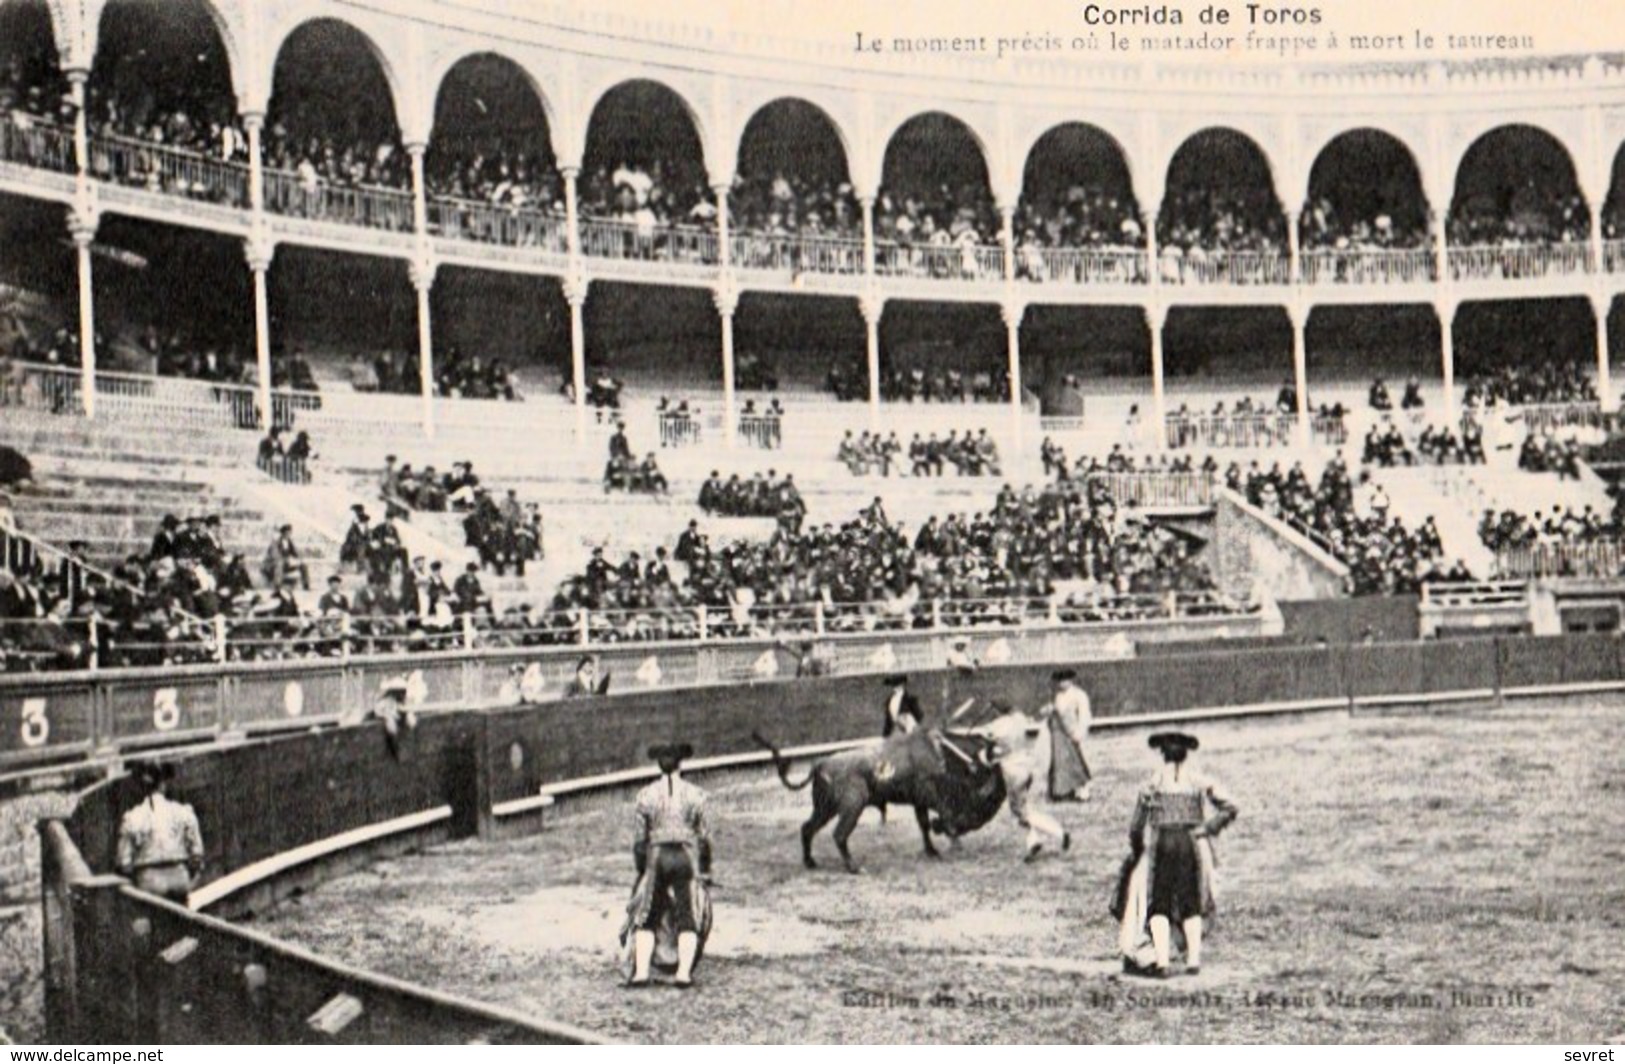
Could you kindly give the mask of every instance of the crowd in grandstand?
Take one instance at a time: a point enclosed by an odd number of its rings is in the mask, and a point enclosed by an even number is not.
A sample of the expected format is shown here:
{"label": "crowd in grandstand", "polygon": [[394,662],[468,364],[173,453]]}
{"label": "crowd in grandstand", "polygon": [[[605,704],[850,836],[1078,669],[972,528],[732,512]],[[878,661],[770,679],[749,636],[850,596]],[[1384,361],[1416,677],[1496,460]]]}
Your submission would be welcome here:
{"label": "crowd in grandstand", "polygon": [[1300,222],[1301,245],[1307,251],[1357,252],[1403,250],[1428,248],[1430,240],[1426,214],[1418,203],[1413,209],[1378,210],[1365,216],[1338,209],[1331,199],[1321,195],[1307,205]]}
{"label": "crowd in grandstand", "polygon": [[1416,434],[1414,443],[1395,421],[1385,419],[1369,428],[1363,442],[1361,464],[1383,467],[1411,466],[1421,464],[1483,464],[1487,462],[1482,423],[1469,413],[1462,418],[1459,433],[1451,426],[1426,425]]}
{"label": "crowd in grandstand", "polygon": [[[48,568],[37,554],[28,565],[0,573],[0,646],[7,670],[54,668],[145,666],[215,660],[218,655],[211,619],[221,618],[268,633],[267,625],[281,625],[300,615],[294,589],[308,586],[309,573],[288,525],[277,530],[258,565],[262,586],[257,590],[245,557],[227,550],[219,514],[179,517],[165,514],[146,551],[131,553],[106,576],[86,566],[84,542],[70,543],[68,560]],[[235,653],[254,654],[256,647],[271,647],[256,636],[242,640]]]}
{"label": "crowd in grandstand", "polygon": [[[429,464],[415,471],[409,463],[397,464],[397,456],[389,455],[380,476],[379,493],[388,514],[411,512],[453,512],[463,514],[464,544],[478,552],[480,564],[501,576],[509,567],[522,577],[527,563],[542,557],[542,520],[538,503],[521,503],[514,489],[509,489],[499,501],[480,480],[470,461],[455,462],[449,472],[441,474]],[[359,559],[368,534],[366,514],[361,513],[353,521],[340,559],[353,563]]]}
{"label": "crowd in grandstand", "polygon": [[558,218],[567,214],[562,178],[551,160],[539,154],[493,148],[466,156],[436,151],[430,154],[425,167],[426,194],[432,198],[475,203],[517,211],[523,210],[540,211]]}
{"label": "crowd in grandstand", "polygon": [[1413,593],[1425,582],[1470,580],[1472,576],[1459,561],[1446,568],[1440,536],[1431,516],[1416,529],[1408,529],[1400,518],[1390,516],[1379,495],[1363,516],[1356,508],[1353,481],[1342,458],[1333,458],[1315,485],[1299,462],[1284,472],[1277,463],[1266,471],[1255,462],[1246,470],[1233,463],[1225,472],[1224,483],[1265,512],[1282,519],[1324,547],[1349,567],[1349,591],[1354,595]]}
{"label": "crowd in grandstand", "polygon": [[775,469],[770,469],[764,474],[760,472],[746,478],[734,473],[724,480],[719,471],[713,470],[700,489],[697,502],[703,513],[722,517],[773,517],[792,533],[798,531],[807,508],[791,473],[779,478]]}
{"label": "crowd in grandstand", "polygon": [[[922,365],[882,369],[879,383],[881,400],[888,402],[981,402],[1000,403],[1009,401],[1009,378],[1007,369],[976,369],[967,373],[952,366],[928,369]],[[869,394],[867,370],[861,357],[833,361],[825,380],[826,390],[841,401],[867,401]]]}
{"label": "crowd in grandstand", "polygon": [[1532,177],[1504,204],[1491,197],[1475,197],[1462,201],[1450,215],[1447,231],[1449,244],[1454,247],[1511,247],[1537,245],[1586,243],[1590,233],[1590,214],[1585,200],[1579,193],[1541,186]]}
{"label": "crowd in grandstand", "polygon": [[1471,376],[1466,380],[1464,402],[1467,407],[1593,402],[1597,399],[1594,382],[1583,363],[1554,361],[1528,365],[1507,365],[1488,373]]}
{"label": "crowd in grandstand", "polygon": [[604,640],[681,637],[699,623],[694,606],[707,606],[707,629],[714,634],[761,634],[764,606],[807,620],[816,605],[830,631],[917,627],[931,624],[932,602],[964,623],[1019,623],[1024,617],[1047,616],[1048,601],[1069,584],[1076,615],[1116,616],[1112,611],[1157,609],[1127,597],[1211,590],[1212,581],[1192,542],[1173,529],[1121,513],[1100,487],[1056,480],[1039,489],[1003,487],[989,512],[932,517],[911,535],[889,519],[879,498],[851,521],[793,530],[783,525],[768,542],[736,542],[714,547],[693,521],[669,552],[664,547],[648,562],[633,555],[614,565],[598,549],[584,571],[564,583],[553,604],[553,614],[587,618]]}
{"label": "crowd in grandstand", "polygon": [[[857,241],[863,238],[862,213],[850,182],[811,181],[798,175],[776,172],[738,176],[727,200],[731,223],[737,232],[772,237],[838,238]],[[747,249],[744,266],[752,265],[751,252]]]}
{"label": "crowd in grandstand", "polygon": [[889,477],[895,468],[900,474],[905,467],[913,477],[942,477],[951,465],[956,476],[1001,476],[998,446],[984,427],[973,434],[968,430],[961,436],[957,430],[951,430],[941,439],[934,431],[925,435],[915,432],[905,449],[895,431],[885,436],[865,430],[856,436],[848,429],[838,448],[836,458],[854,475],[878,474]]}
{"label": "crowd in grandstand", "polygon": [[[1280,263],[1271,260],[1284,259],[1287,249],[1286,220],[1270,190],[1186,188],[1169,190],[1158,218],[1158,239],[1165,281],[1210,280],[1209,271],[1223,267],[1225,277],[1237,283],[1279,280]],[[1230,261],[1236,255],[1250,256],[1241,262]]]}
{"label": "crowd in grandstand", "polygon": [[1518,468],[1530,472],[1554,472],[1561,478],[1581,480],[1581,458],[1579,443],[1572,437],[1560,439],[1549,432],[1532,433],[1525,438],[1518,455]]}
{"label": "crowd in grandstand", "polygon": [[1509,549],[1604,541],[1613,542],[1619,538],[1619,527],[1615,521],[1586,505],[1577,514],[1571,506],[1526,514],[1508,510],[1486,510],[1481,516],[1478,528],[1481,541],[1492,550],[1501,551]]}

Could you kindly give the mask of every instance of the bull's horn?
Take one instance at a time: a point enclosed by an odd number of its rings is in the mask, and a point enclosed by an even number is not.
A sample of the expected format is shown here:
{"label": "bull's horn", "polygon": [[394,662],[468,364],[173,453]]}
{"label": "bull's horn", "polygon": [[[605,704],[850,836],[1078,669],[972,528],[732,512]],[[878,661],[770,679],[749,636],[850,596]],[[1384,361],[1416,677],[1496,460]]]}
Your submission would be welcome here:
{"label": "bull's horn", "polygon": [[959,719],[976,701],[974,696],[965,700],[950,716],[950,722]]}

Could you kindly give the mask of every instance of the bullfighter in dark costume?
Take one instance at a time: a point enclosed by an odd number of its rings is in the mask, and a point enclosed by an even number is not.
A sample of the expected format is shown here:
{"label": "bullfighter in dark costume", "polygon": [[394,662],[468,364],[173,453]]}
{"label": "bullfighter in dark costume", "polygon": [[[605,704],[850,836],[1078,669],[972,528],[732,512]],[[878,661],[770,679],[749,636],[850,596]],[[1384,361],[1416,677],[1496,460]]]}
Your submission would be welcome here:
{"label": "bullfighter in dark costume", "polygon": [[1212,839],[1239,814],[1236,807],[1214,784],[1185,765],[1189,753],[1199,748],[1198,740],[1182,732],[1152,734],[1148,744],[1161,752],[1165,763],[1140,792],[1130,830],[1131,860],[1125,864],[1114,911],[1122,920],[1120,944],[1126,972],[1164,977],[1170,972],[1173,928],[1178,927],[1185,940],[1185,971],[1191,975],[1200,970],[1204,920],[1214,913],[1212,882],[1213,858]]}
{"label": "bullfighter in dark costume", "polygon": [[675,985],[685,989],[691,986],[693,969],[701,955],[711,927],[711,909],[707,885],[712,857],[705,792],[680,777],[681,762],[693,755],[692,746],[686,743],[650,746],[648,756],[659,764],[662,776],[637,795],[634,858],[638,875],[621,938],[623,946],[630,945],[631,970],[627,987],[650,986],[652,966],[673,972]]}

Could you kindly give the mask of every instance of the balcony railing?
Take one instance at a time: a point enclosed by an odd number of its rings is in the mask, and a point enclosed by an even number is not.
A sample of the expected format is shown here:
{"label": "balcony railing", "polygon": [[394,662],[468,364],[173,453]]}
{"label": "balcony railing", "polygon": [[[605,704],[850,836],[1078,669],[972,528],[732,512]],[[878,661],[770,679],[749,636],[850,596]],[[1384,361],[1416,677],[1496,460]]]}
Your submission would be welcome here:
{"label": "balcony railing", "polygon": [[742,232],[733,235],[730,242],[733,264],[739,269],[800,274],[809,273],[848,276],[862,275],[864,268],[864,245],[862,240],[833,237],[807,237],[790,234],[763,234]]}
{"label": "balcony railing", "polygon": [[568,249],[567,221],[562,217],[532,208],[516,208],[445,197],[430,200],[427,206],[430,233],[449,239],[534,249],[554,254],[565,254]]}
{"label": "balcony railing", "polygon": [[606,259],[713,265],[718,262],[718,240],[715,231],[696,227],[674,226],[641,226],[635,223],[603,220],[581,220],[581,249],[586,256]]}
{"label": "balcony railing", "polygon": [[1424,606],[1470,609],[1488,607],[1506,607],[1527,608],[1529,601],[1529,588],[1524,582],[1493,582],[1449,583],[1424,582],[1421,587],[1421,599]]}
{"label": "balcony railing", "polygon": [[93,178],[152,192],[238,207],[248,207],[249,168],[245,165],[218,160],[194,151],[122,136],[95,136],[89,140],[89,171]]}
{"label": "balcony railing", "polygon": [[1180,473],[1156,472],[1098,472],[1087,475],[1086,482],[1092,489],[1098,484],[1118,506],[1130,506],[1138,508],[1203,507],[1212,505],[1214,494],[1214,481],[1209,474],[1200,472]]}
{"label": "balcony railing", "polygon": [[917,245],[904,246],[893,243],[883,243],[876,246],[876,273],[885,276],[923,278],[935,280],[974,281],[995,281],[1004,277],[1004,249],[999,246],[977,245],[953,245],[939,246]]}
{"label": "balcony railing", "polygon": [[267,169],[264,175],[265,210],[285,216],[398,232],[411,232],[415,226],[412,192],[389,188],[337,185],[322,179],[307,183],[296,173]]}
{"label": "balcony railing", "polygon": [[1449,248],[1448,254],[1452,278],[1459,281],[1480,280],[1521,280],[1589,273],[1593,268],[1589,245],[1575,242],[1555,245],[1517,245]]}
{"label": "balcony railing", "polygon": [[1406,249],[1316,250],[1302,252],[1300,258],[1300,268],[1303,282],[1309,284],[1416,284],[1436,281],[1438,274],[1436,256],[1432,250],[1424,248]]}
{"label": "balcony railing", "polygon": [[72,130],[30,118],[21,123],[0,115],[0,159],[27,166],[69,174],[76,173],[77,167]]}
{"label": "balcony railing", "polygon": [[1625,272],[1625,240],[1610,240],[1603,243],[1602,248],[1604,270],[1611,273]]}
{"label": "balcony railing", "polygon": [[1597,401],[1582,402],[1527,404],[1512,408],[1521,419],[1526,430],[1530,432],[1543,432],[1576,427],[1610,430],[1618,423],[1620,415],[1603,411]]}
{"label": "balcony railing", "polygon": [[1015,250],[1017,279],[1040,283],[1071,284],[1144,284],[1149,280],[1146,253],[1137,249],[1051,248],[1026,247]]}
{"label": "balcony railing", "polygon": [[1161,279],[1166,284],[1284,285],[1290,282],[1290,257],[1280,252],[1236,252],[1193,249],[1185,252],[1166,252],[1160,257]]}
{"label": "balcony railing", "polygon": [[1625,572],[1625,543],[1598,541],[1574,543],[1539,544],[1497,552],[1496,570],[1502,578],[1526,579],[1567,577],[1572,578],[1613,579]]}
{"label": "balcony railing", "polygon": [[[1167,415],[1167,445],[1174,448],[1251,448],[1293,444],[1296,439],[1298,419],[1294,413],[1255,413],[1216,415]],[[1340,446],[1347,441],[1347,425],[1341,417],[1315,415],[1309,419],[1310,441],[1316,445]]]}

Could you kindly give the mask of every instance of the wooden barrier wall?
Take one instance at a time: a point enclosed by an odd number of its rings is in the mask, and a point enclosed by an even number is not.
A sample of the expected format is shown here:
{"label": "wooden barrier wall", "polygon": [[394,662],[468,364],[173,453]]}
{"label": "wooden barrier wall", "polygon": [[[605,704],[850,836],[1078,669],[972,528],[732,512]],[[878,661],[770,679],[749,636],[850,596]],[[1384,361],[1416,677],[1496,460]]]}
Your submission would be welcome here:
{"label": "wooden barrier wall", "polygon": [[[491,831],[501,803],[633,778],[649,769],[642,753],[648,743],[679,738],[694,743],[701,759],[753,754],[755,730],[786,748],[828,745],[871,737],[879,731],[886,692],[873,675],[641,693],[522,707],[430,715],[393,750],[379,725],[320,729],[172,755],[178,771],[172,791],[197,809],[208,853],[204,879],[213,881],[280,857],[371,828],[414,818],[446,838]],[[127,776],[85,791],[72,818],[43,824],[48,1014],[56,1040],[131,1042],[135,1031],[172,1030],[198,1041],[479,1038],[553,1040],[586,1034],[509,1017],[307,956],[228,924],[144,899],[109,874],[117,819],[136,797]],[[1625,640],[1607,634],[1340,647],[1294,647],[1080,664],[1077,668],[1099,724],[1152,722],[1160,717],[1435,700],[1480,700],[1571,691],[1625,690]],[[929,715],[939,720],[968,698],[984,704],[996,694],[1030,709],[1048,697],[1050,665],[918,673],[911,684]],[[291,1005],[279,1012],[256,1012],[237,989],[250,962],[280,982]],[[315,1002],[346,993],[361,1005],[368,1024],[331,1034],[311,1026]],[[151,958],[184,939],[191,966],[185,973]],[[208,994],[220,1007],[166,1012]]]}

